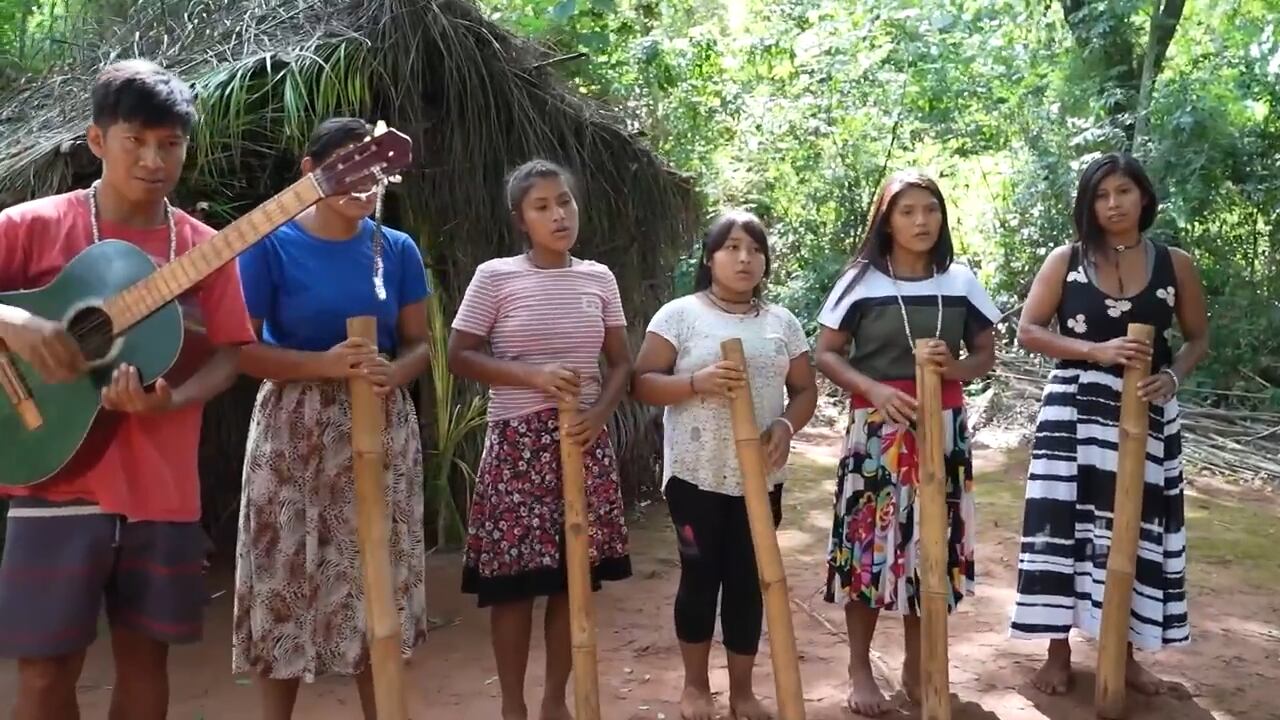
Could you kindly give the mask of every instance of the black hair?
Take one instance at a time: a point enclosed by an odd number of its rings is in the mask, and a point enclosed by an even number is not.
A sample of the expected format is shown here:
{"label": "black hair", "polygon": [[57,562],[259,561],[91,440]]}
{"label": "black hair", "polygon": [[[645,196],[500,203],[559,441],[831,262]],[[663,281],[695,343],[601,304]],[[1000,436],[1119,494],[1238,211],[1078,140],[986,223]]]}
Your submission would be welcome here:
{"label": "black hair", "polygon": [[196,120],[195,99],[190,86],[174,74],[147,60],[136,59],[117,62],[103,68],[94,81],[91,92],[92,123],[104,130],[117,123],[136,123],[147,128],[179,127],[184,134],[189,134]]}
{"label": "black hair", "polygon": [[533,159],[513,169],[507,176],[505,182],[505,197],[508,211],[515,217],[519,212],[523,200],[539,179],[558,178],[564,182],[571,194],[576,195],[575,178],[570,172],[558,164],[542,159]]}
{"label": "black hair", "polygon": [[893,240],[890,228],[890,217],[903,191],[912,188],[924,189],[938,202],[942,218],[938,239],[929,251],[931,263],[936,274],[946,273],[954,260],[954,247],[950,231],[946,202],[938,185],[932,178],[916,171],[900,171],[890,176],[877,194],[864,236],[853,256],[842,271],[841,275],[856,267],[857,271],[849,284],[844,287],[839,299],[843,299],[861,280],[872,267],[885,274],[889,274],[888,259],[892,251]]}
{"label": "black hair", "polygon": [[750,212],[739,210],[732,210],[719,215],[712,223],[702,242],[699,263],[695,273],[694,284],[695,292],[709,289],[712,284],[711,257],[725,246],[734,228],[739,228],[755,242],[765,258],[765,267],[763,279],[753,290],[753,297],[760,299],[764,286],[764,280],[768,278],[771,267],[771,257],[766,229],[758,217]]}
{"label": "black hair", "polygon": [[1127,153],[1109,152],[1098,157],[1091,161],[1080,176],[1073,211],[1073,220],[1077,242],[1089,250],[1100,248],[1105,238],[1105,234],[1098,220],[1094,205],[1099,188],[1104,179],[1116,174],[1122,174],[1135,184],[1143,196],[1143,204],[1139,219],[1139,232],[1146,232],[1152,225],[1158,212],[1159,202],[1152,183],[1140,161]]}
{"label": "black hair", "polygon": [[372,134],[373,128],[369,123],[362,119],[351,117],[333,117],[323,121],[316,126],[309,137],[304,154],[316,165],[322,164],[342,148],[364,140]]}

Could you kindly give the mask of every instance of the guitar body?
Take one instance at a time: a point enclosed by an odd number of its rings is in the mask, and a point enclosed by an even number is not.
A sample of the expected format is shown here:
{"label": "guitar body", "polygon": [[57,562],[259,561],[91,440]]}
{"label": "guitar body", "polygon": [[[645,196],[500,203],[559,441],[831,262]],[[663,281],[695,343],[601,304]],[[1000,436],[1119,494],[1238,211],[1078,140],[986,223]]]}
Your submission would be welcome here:
{"label": "guitar body", "polygon": [[[119,335],[103,358],[91,358],[91,370],[70,383],[46,384],[35,370],[15,355],[10,356],[26,381],[33,399],[45,415],[45,423],[34,430],[25,429],[12,403],[0,402],[0,436],[4,449],[0,470],[0,486],[28,486],[49,478],[70,461],[86,437],[101,409],[101,390],[109,384],[113,370],[123,363],[137,367],[143,384],[150,384],[165,374],[177,359],[184,339],[181,308],[174,299]],[[107,240],[88,247],[71,261],[49,285],[36,290],[0,293],[0,303],[19,307],[46,319],[68,323],[77,313],[96,306],[154,273],[158,267],[146,253],[128,242]]]}

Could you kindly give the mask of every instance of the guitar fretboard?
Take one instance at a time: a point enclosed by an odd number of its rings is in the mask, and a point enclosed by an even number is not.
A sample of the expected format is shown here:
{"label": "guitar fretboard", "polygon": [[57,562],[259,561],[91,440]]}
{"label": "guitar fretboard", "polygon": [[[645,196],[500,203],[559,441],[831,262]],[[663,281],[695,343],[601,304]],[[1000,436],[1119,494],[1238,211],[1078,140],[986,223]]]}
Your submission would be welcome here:
{"label": "guitar fretboard", "polygon": [[252,245],[324,197],[311,175],[307,175],[254,210],[236,220],[207,241],[198,245],[170,263],[104,302],[103,307],[112,320],[114,334],[119,335],[182,294],[245,251]]}

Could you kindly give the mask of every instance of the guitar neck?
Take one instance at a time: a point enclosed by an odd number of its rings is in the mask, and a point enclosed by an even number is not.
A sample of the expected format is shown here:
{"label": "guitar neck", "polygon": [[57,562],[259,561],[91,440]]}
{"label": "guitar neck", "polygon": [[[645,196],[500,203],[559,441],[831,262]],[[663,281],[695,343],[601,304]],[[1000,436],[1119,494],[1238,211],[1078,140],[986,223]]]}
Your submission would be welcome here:
{"label": "guitar neck", "polygon": [[114,334],[119,335],[163,306],[176,299],[280,226],[323,198],[320,188],[313,178],[307,175],[254,210],[236,220],[211,238],[104,302],[103,308],[112,320]]}

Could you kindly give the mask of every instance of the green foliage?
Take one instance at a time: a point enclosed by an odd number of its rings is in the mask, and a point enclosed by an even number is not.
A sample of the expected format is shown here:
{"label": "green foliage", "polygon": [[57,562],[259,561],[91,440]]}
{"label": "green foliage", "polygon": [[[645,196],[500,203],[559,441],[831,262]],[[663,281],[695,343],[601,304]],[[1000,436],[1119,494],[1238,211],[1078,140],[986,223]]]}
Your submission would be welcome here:
{"label": "green foliage", "polygon": [[483,393],[473,392],[468,396],[461,392],[462,388],[449,371],[446,358],[449,328],[440,294],[434,293],[428,299],[428,319],[431,338],[430,395],[430,409],[423,403],[418,404],[421,412],[434,412],[434,447],[424,447],[425,507],[427,525],[436,529],[436,547],[455,547],[465,539],[468,504],[475,479],[473,465],[479,457],[479,452],[468,453],[466,445],[478,435],[482,437],[486,421],[486,405]]}
{"label": "green foliage", "polygon": [[[587,53],[559,67],[585,90],[627,108],[638,128],[651,135],[664,155],[698,178],[711,208],[724,204],[753,209],[771,226],[775,260],[770,295],[812,326],[818,306],[863,231],[871,197],[887,172],[913,165],[937,176],[945,191],[961,260],[973,266],[1007,310],[1017,309],[1047,252],[1072,238],[1070,215],[1079,171],[1094,153],[1128,146],[1140,116],[1148,125],[1136,149],[1158,185],[1162,210],[1152,235],[1194,254],[1209,296],[1215,348],[1192,385],[1248,394],[1251,405],[1280,385],[1280,188],[1280,32],[1273,2],[1259,0],[1203,5],[1168,2],[1152,36],[1152,3],[1141,0],[941,0],[935,1],[785,0],[696,5],[684,0],[620,0],[604,11],[592,3],[543,0],[490,0],[493,16],[565,53]],[[674,293],[690,288],[698,239],[693,238],[674,278]],[[1146,53],[1151,52],[1155,71],[1149,107],[1138,107]]]}

